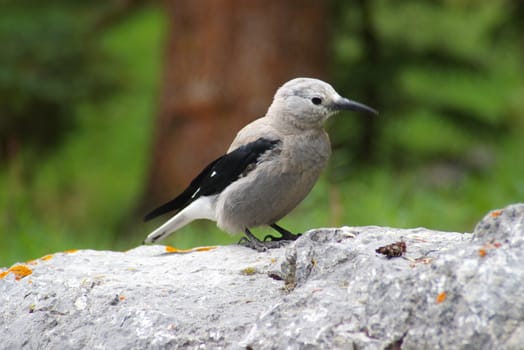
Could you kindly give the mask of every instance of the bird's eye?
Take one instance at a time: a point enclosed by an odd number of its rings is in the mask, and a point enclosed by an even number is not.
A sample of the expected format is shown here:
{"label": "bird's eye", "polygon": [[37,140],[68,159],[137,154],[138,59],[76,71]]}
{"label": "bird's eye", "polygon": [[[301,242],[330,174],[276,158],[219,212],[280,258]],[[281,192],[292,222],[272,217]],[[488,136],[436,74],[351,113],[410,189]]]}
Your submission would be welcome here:
{"label": "bird's eye", "polygon": [[315,105],[320,105],[322,103],[322,99],[318,97],[313,97],[311,100],[311,102]]}

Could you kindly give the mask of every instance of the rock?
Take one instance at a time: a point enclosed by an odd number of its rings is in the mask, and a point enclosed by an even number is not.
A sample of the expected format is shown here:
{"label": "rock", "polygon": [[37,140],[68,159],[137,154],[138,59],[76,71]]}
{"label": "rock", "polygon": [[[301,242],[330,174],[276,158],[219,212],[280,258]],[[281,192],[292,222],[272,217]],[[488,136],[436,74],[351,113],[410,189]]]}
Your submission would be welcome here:
{"label": "rock", "polygon": [[[472,233],[441,232],[424,229],[398,229],[382,227],[349,227],[311,230],[287,247],[260,253],[238,246],[226,246],[183,253],[166,253],[166,246],[142,246],[126,252],[95,251],[87,250],[54,254],[29,263],[16,265],[0,274],[0,336],[2,349],[172,349],[180,348],[293,349],[312,348],[411,349],[522,349],[524,340],[524,203],[488,213]],[[379,247],[385,255],[375,252]]]}

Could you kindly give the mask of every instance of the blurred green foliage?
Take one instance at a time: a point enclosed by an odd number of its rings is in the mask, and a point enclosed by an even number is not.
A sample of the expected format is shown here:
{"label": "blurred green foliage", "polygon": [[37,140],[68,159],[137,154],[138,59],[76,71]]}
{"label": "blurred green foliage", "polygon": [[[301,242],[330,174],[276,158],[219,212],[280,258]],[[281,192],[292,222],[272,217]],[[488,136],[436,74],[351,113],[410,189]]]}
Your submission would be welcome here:
{"label": "blurred green foliage", "polygon": [[[342,225],[380,225],[396,227],[424,226],[440,230],[470,231],[487,210],[524,200],[524,137],[524,97],[522,8],[517,2],[469,0],[453,1],[410,1],[362,0],[358,1],[334,1],[332,83],[341,93],[379,109],[381,114],[375,118],[347,113],[333,118],[328,125],[336,149],[329,169],[303,204],[280,223],[298,233],[314,227]],[[63,134],[63,144],[44,159],[26,154],[38,153],[39,149],[30,148],[13,158],[8,166],[0,165],[0,266],[70,248],[129,249],[138,244],[158,221],[147,225],[127,225],[125,220],[141,192],[147,167],[161,71],[162,45],[167,23],[161,9],[155,6],[140,7],[109,27],[96,30],[94,19],[104,11],[94,5],[95,12],[78,11],[78,15],[63,19],[66,24],[50,23],[50,27],[71,26],[63,36],[92,43],[94,49],[71,43],[71,53],[67,53],[62,40],[36,47],[37,55],[47,55],[42,75],[23,76],[22,62],[11,70],[0,69],[0,100],[27,113],[38,111],[27,96],[52,96],[69,106],[66,115],[77,123],[77,129]],[[212,223],[196,222],[170,238],[166,243],[182,247],[233,242],[239,239],[219,232]],[[31,22],[29,13],[22,12],[8,20],[0,14],[0,36],[8,21],[36,28],[40,20]],[[83,57],[69,67],[71,76],[66,78],[47,69],[69,61],[74,52]],[[118,89],[106,94],[91,78],[104,83],[118,81]],[[65,1],[54,1],[57,21],[68,7]],[[13,87],[31,85],[18,97],[12,99]],[[98,100],[85,97],[99,92],[108,98]],[[88,27],[94,30],[86,35],[94,41],[84,39],[81,33]],[[81,28],[80,18],[86,18],[86,27]],[[262,236],[267,232],[262,228],[255,231]]]}
{"label": "blurred green foliage", "polygon": [[108,98],[109,92],[115,89],[114,66],[101,47],[93,24],[95,16],[90,6],[100,6],[101,2],[94,2],[88,6],[77,1],[52,1],[16,0],[18,1],[2,1],[0,15],[0,41],[2,45],[0,52],[0,140],[0,159],[4,164],[21,152],[29,148],[32,154],[40,156],[60,145],[66,134],[77,125],[77,115],[73,112],[80,103]]}
{"label": "blurred green foliage", "polygon": [[[343,169],[345,164],[367,160],[373,165],[386,164],[394,167],[414,165],[429,161],[444,160],[461,162],[473,152],[486,152],[487,156],[516,124],[522,124],[524,84],[523,47],[522,5],[517,2],[473,0],[455,1],[400,1],[375,0],[371,1],[337,1],[337,20],[334,25],[335,74],[338,86],[349,94],[375,105],[383,113],[376,121],[355,116],[350,122],[337,120],[331,131],[335,145],[343,151],[338,153],[337,169]],[[372,142],[365,143],[364,137],[372,138]],[[488,167],[488,163],[476,165]]]}
{"label": "blurred green foliage", "polygon": [[123,242],[120,246],[115,242],[115,235],[124,217],[129,214],[136,200],[144,180],[148,153],[159,82],[161,49],[165,20],[159,8],[145,7],[129,13],[125,19],[98,33],[97,44],[102,52],[109,57],[108,69],[112,69],[118,80],[118,89],[113,91],[109,97],[101,100],[83,100],[73,106],[68,117],[76,119],[76,129],[65,134],[62,145],[44,158],[34,156],[33,149],[27,149],[12,160],[7,167],[0,166],[0,257],[0,266],[55,251],[76,248],[107,249],[117,247],[129,247],[141,241]]}

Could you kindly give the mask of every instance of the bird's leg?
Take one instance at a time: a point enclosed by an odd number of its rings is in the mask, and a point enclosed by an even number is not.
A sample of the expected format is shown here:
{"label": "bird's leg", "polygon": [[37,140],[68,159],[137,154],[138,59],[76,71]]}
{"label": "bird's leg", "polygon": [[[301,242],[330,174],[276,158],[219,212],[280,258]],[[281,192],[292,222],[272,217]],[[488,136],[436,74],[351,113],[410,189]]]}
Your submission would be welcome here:
{"label": "bird's leg", "polygon": [[300,234],[294,234],[280,226],[275,223],[270,225],[271,229],[272,228],[281,234],[281,237],[277,237],[270,235],[266,235],[264,239],[264,241],[270,240],[271,241],[279,241],[286,240],[288,241],[295,240],[302,235]]}
{"label": "bird's leg", "polygon": [[278,248],[283,246],[286,242],[281,240],[273,241],[262,241],[252,234],[249,229],[246,228],[244,232],[245,232],[245,237],[242,237],[238,244],[249,248],[254,249],[260,252],[266,251],[267,249]]}

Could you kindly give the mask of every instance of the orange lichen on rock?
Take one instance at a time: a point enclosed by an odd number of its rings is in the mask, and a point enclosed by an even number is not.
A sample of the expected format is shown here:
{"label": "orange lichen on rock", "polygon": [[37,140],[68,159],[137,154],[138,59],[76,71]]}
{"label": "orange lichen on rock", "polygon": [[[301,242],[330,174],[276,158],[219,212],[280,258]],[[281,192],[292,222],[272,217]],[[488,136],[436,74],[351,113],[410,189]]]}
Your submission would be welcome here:
{"label": "orange lichen on rock", "polygon": [[492,211],[490,214],[491,217],[495,218],[501,215],[503,211],[501,210],[494,210],[496,211]]}
{"label": "orange lichen on rock", "polygon": [[447,297],[447,292],[442,292],[438,294],[436,298],[436,303],[439,304],[443,302]]}
{"label": "orange lichen on rock", "polygon": [[169,253],[177,253],[186,252],[189,250],[185,250],[177,248],[170,246],[165,246],[165,251]]}
{"label": "orange lichen on rock", "polygon": [[206,246],[202,247],[197,247],[193,249],[196,251],[208,251],[213,250],[217,248],[216,246]]}
{"label": "orange lichen on rock", "polygon": [[49,260],[54,256],[51,254],[43,256],[39,259],[30,260],[25,263],[25,264],[30,265],[37,265],[39,260],[41,260],[45,261]]}
{"label": "orange lichen on rock", "polygon": [[187,249],[181,249],[170,246],[166,246],[165,249],[166,252],[171,253],[185,253],[196,252],[207,251],[211,250],[216,249],[216,246],[209,246],[199,247]]}
{"label": "orange lichen on rock", "polygon": [[68,250],[65,250],[64,253],[75,253],[79,250],[77,249],[72,249]]}
{"label": "orange lichen on rock", "polygon": [[494,249],[500,248],[502,245],[501,243],[494,240],[491,241],[486,243],[482,245],[482,246],[479,250],[479,256],[481,257],[485,257],[487,254],[489,250]]}
{"label": "orange lichen on rock", "polygon": [[33,273],[32,272],[32,271],[28,266],[24,265],[14,265],[6,271],[1,272],[0,275],[0,279],[5,277],[12,272],[15,276],[15,280],[19,280]]}

